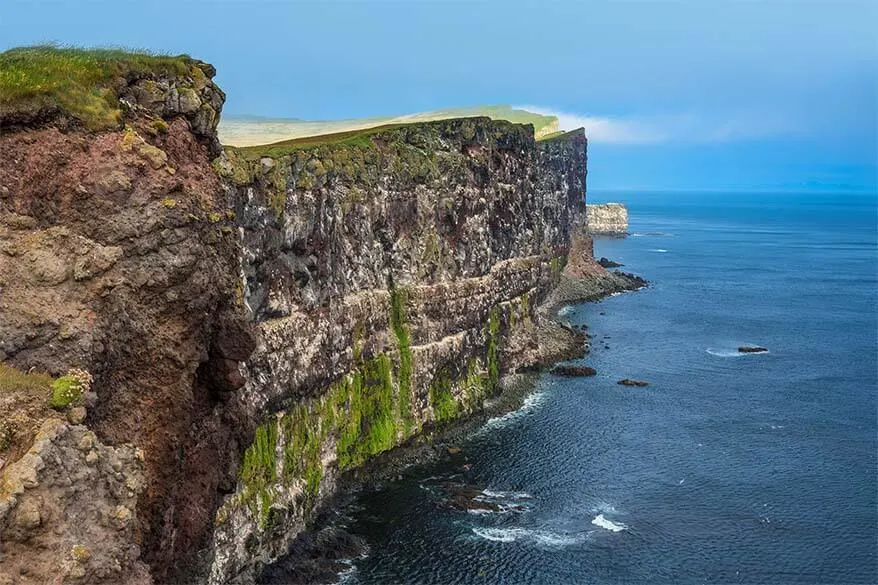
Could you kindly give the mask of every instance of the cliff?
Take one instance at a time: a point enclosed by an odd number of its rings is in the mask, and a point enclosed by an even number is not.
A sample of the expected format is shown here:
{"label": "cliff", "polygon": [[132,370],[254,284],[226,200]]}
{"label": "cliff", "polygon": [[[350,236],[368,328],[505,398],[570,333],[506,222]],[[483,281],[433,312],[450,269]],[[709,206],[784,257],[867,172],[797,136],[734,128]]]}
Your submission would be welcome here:
{"label": "cliff", "polygon": [[587,230],[589,234],[598,235],[627,236],[628,231],[628,210],[622,203],[606,203],[604,204],[591,204],[587,205]]}
{"label": "cliff", "polygon": [[[569,284],[584,277],[564,266],[593,265],[584,231],[585,137],[581,130],[537,143],[531,127],[477,118],[393,126],[221,152],[214,133],[224,95],[210,80],[213,68],[185,57],[154,60],[107,54],[119,76],[67,80],[103,97],[99,114],[66,104],[57,91],[0,95],[0,280],[3,294],[0,327],[1,443],[0,582],[26,584],[55,579],[72,583],[251,582],[261,565],[277,557],[335,491],[340,474],[354,471],[373,456],[480,409],[483,400],[498,391],[503,376],[582,349],[583,337],[553,323],[549,306],[584,296]],[[71,56],[43,49],[52,64]]]}

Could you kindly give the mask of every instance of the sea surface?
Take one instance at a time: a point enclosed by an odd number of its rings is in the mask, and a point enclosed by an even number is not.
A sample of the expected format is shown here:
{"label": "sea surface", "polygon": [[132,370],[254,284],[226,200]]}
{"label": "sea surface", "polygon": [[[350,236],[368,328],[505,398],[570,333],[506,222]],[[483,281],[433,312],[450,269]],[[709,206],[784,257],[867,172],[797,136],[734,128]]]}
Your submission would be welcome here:
{"label": "sea surface", "polygon": [[[652,282],[648,289],[570,308],[564,316],[574,324],[587,324],[594,336],[592,353],[580,362],[598,369],[596,378],[564,379],[546,373],[521,410],[488,422],[459,444],[462,453],[356,501],[348,528],[366,539],[369,550],[343,578],[347,583],[646,584],[651,583],[846,584],[878,582],[878,461],[878,384],[876,298],[878,267],[875,196],[717,193],[589,193],[590,202],[621,200],[630,206],[630,238],[596,240],[596,255],[612,258]],[[474,486],[493,510],[459,511],[446,505],[448,481]],[[740,355],[737,348],[750,343],[770,349],[766,354]],[[649,381],[647,388],[621,387],[616,381],[627,377]]]}

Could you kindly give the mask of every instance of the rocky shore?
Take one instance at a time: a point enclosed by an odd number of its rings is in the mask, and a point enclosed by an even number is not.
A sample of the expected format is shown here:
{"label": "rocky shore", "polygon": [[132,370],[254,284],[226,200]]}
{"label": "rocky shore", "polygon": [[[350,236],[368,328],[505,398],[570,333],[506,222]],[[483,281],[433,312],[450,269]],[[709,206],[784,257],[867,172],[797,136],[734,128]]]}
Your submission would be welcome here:
{"label": "rocky shore", "polygon": [[[561,282],[567,284],[538,309],[545,317],[539,331],[540,344],[551,357],[532,371],[502,376],[500,394],[485,403],[481,410],[444,428],[438,428],[375,458],[368,464],[339,478],[339,489],[335,497],[325,503],[311,527],[290,543],[285,555],[262,569],[256,579],[258,585],[315,585],[337,582],[350,567],[349,563],[368,551],[366,542],[345,530],[345,511],[361,492],[381,491],[388,485],[408,477],[419,477],[422,467],[443,460],[457,464],[462,478],[469,469],[465,457],[456,445],[488,420],[518,409],[536,386],[541,370],[562,376],[595,376],[595,369],[585,366],[552,365],[561,360],[581,358],[589,352],[588,335],[568,325],[557,313],[565,306],[581,302],[594,302],[611,295],[640,289],[648,285],[645,280],[635,275],[608,272],[595,261],[591,254],[591,238],[578,239],[580,259],[565,268]],[[497,511],[499,504],[485,498],[483,488],[459,480],[442,482],[439,487],[445,495],[445,506],[462,511],[475,510]]]}

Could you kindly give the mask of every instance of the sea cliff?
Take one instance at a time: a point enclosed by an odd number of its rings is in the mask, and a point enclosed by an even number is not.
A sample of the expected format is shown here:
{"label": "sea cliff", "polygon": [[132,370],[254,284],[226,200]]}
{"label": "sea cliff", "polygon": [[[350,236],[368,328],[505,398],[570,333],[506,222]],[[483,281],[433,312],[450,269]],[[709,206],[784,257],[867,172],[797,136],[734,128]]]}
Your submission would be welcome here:
{"label": "sea cliff", "polygon": [[[251,582],[261,566],[278,557],[336,489],[340,474],[354,471],[374,456],[481,409],[482,401],[498,391],[505,375],[581,351],[585,338],[553,321],[553,306],[643,284],[602,270],[593,261],[585,228],[586,138],[581,130],[537,142],[530,127],[478,117],[393,126],[259,147],[221,149],[215,131],[225,94],[212,82],[213,67],[187,57],[137,58],[113,53],[96,54],[120,74],[96,81],[104,99],[99,110],[68,103],[55,92],[0,96],[0,281],[4,282],[0,328],[1,381],[8,396],[0,405],[4,437],[0,477],[9,488],[0,492],[0,579],[21,585],[57,578],[72,583]],[[71,56],[49,50],[44,69]]]}
{"label": "sea cliff", "polygon": [[594,235],[627,236],[628,232],[628,211],[624,204],[618,203],[605,203],[601,204],[587,204],[586,219],[587,230],[589,234]]}

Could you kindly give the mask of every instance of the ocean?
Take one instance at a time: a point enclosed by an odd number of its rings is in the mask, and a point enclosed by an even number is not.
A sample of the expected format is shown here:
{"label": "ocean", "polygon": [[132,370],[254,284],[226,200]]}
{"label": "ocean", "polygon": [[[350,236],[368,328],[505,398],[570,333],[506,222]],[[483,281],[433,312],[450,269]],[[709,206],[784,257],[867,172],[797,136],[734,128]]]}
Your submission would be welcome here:
{"label": "ocean", "polygon": [[[878,583],[878,422],[878,323],[876,317],[878,250],[876,198],[862,195],[755,193],[589,193],[590,202],[621,200],[630,206],[630,238],[596,240],[595,255],[609,257],[652,282],[646,289],[567,309],[564,316],[573,324],[587,324],[593,337],[592,353],[578,362],[598,370],[594,378],[563,379],[546,373],[520,410],[487,422],[459,443],[460,453],[376,492],[360,495],[349,514],[348,529],[366,539],[368,551],[343,578],[348,583],[645,584],[649,583],[844,584]],[[467,511],[447,505],[449,486],[462,486],[485,506]],[[736,348],[750,344],[768,347],[768,353],[741,355]],[[622,377],[649,381],[646,388],[618,386]]]}

